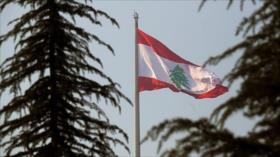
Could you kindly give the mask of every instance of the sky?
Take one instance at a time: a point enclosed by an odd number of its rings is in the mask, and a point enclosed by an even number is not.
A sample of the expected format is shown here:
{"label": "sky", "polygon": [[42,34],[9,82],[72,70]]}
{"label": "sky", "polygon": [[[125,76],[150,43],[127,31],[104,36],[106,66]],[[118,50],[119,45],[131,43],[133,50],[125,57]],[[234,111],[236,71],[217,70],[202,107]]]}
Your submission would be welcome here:
{"label": "sky", "polygon": [[[227,0],[211,1],[207,3],[200,12],[197,11],[201,0],[186,0],[164,1],[158,0],[150,1],[108,0],[102,1],[94,1],[93,6],[106,12],[117,20],[120,25],[119,29],[111,24],[107,19],[100,18],[103,23],[102,27],[95,26],[84,20],[78,20],[77,25],[81,26],[87,30],[94,33],[113,47],[115,51],[115,56],[110,53],[107,49],[99,45],[95,42],[90,43],[90,48],[95,55],[101,58],[104,66],[103,71],[121,85],[121,90],[134,102],[134,24],[133,13],[136,11],[139,15],[139,28],[159,40],[180,56],[196,64],[201,65],[210,57],[218,54],[242,40],[242,36],[235,36],[235,32],[238,25],[243,18],[251,13],[256,9],[258,5],[253,5],[248,1],[245,2],[244,10],[241,12],[239,6],[239,2],[235,2],[229,11],[226,9],[227,5]],[[240,80],[231,86],[228,93],[213,99],[209,99],[197,100],[192,97],[182,93],[174,93],[168,89],[163,89],[155,91],[146,91],[140,93],[140,110],[141,136],[142,138],[151,127],[165,120],[180,117],[195,119],[209,116],[214,109],[220,104],[236,94],[240,84]],[[121,114],[115,109],[109,105],[101,104],[113,123],[118,125],[126,131],[129,136],[129,147],[132,154],[128,154],[123,148],[117,146],[114,148],[117,154],[122,157],[134,156],[134,108],[126,102],[121,101],[122,109]],[[239,135],[245,135],[249,129],[253,126],[255,120],[248,120],[243,118],[241,113],[235,113],[225,126]],[[1,34],[10,30],[6,23],[25,11],[15,6],[9,6],[0,16],[0,30]],[[238,54],[214,66],[208,66],[207,69],[215,73],[222,78],[231,71],[238,56]],[[153,157],[158,156],[156,151],[158,143],[149,141],[141,145],[141,152],[143,157]],[[10,40],[0,48],[0,59],[1,63],[7,57],[14,53],[13,40]],[[12,97],[6,93],[1,99],[0,109]],[[172,147],[177,136],[176,136],[162,148]]]}

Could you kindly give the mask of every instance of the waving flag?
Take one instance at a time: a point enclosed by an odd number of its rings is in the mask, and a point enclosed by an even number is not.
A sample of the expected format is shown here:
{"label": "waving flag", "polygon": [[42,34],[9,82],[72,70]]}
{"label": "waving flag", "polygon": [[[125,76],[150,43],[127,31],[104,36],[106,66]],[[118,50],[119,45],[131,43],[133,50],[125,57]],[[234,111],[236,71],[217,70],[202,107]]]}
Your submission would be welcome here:
{"label": "waving flag", "polygon": [[213,98],[218,96],[228,91],[226,87],[222,86],[220,79],[213,73],[203,68],[184,59],[177,55],[159,41],[137,28],[137,42],[139,50],[138,59],[139,68],[138,71],[138,85],[139,91],[162,89],[163,88],[168,88],[175,92],[183,92],[192,96],[198,99],[207,98]]}

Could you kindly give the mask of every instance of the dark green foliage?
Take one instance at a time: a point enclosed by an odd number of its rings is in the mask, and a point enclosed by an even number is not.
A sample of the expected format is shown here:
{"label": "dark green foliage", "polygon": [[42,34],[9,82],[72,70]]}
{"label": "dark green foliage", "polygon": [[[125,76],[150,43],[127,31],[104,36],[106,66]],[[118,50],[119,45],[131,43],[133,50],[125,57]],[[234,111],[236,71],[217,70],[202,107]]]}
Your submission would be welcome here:
{"label": "dark green foliage", "polygon": [[[239,0],[240,2],[240,10],[243,10],[244,6],[244,4],[246,1],[250,1],[254,4],[257,4],[255,3],[259,0]],[[200,11],[206,2],[210,0],[201,0],[201,3],[198,9]],[[228,9],[232,6],[232,5],[234,1],[237,1],[235,0],[228,0],[227,10]],[[213,0],[216,1],[218,0]]]}
{"label": "dark green foliage", "polygon": [[[113,25],[118,26],[118,23],[106,13],[100,10],[95,9],[89,4],[90,0],[0,0],[0,13],[8,4],[16,4],[23,7],[29,7],[31,10],[12,22],[14,26],[13,29],[0,37],[0,45],[9,38],[12,37],[16,39],[16,53],[11,57],[6,59],[1,65],[1,75],[0,90],[1,92],[9,90],[14,94],[14,98],[0,110],[0,116],[6,121],[0,125],[0,148],[6,150],[6,156],[11,157],[24,157],[29,156],[34,157],[74,157],[117,156],[112,149],[111,144],[117,144],[121,145],[128,150],[127,144],[115,136],[115,134],[122,135],[127,142],[128,139],[126,133],[116,125],[110,124],[109,120],[99,104],[100,100],[104,101],[112,105],[120,110],[120,99],[122,98],[126,100],[130,103],[129,99],[119,91],[118,84],[114,82],[100,70],[88,63],[95,62],[102,66],[101,61],[90,52],[88,42],[95,41],[113,51],[112,47],[100,39],[95,35],[75,25],[75,17],[88,19],[93,25],[102,25],[98,18],[103,17],[111,21]],[[80,74],[89,74],[103,78],[107,83],[103,84],[88,78]],[[25,91],[21,91],[22,83],[29,79],[31,84]]]}
{"label": "dark green foliage", "polygon": [[[280,61],[280,1],[276,0],[263,0],[259,8],[248,17],[242,21],[237,30],[237,35],[243,32],[244,40],[221,54],[208,60],[205,64],[216,64],[237,52],[242,52],[241,56],[237,61],[233,69],[225,78],[228,82],[230,86],[236,79],[242,79],[241,87],[237,94],[215,109],[210,119],[202,119],[197,121],[193,121],[188,119],[176,119],[164,122],[152,128],[148,133],[144,140],[152,139],[153,140],[160,139],[159,147],[173,135],[179,132],[184,133],[184,137],[176,141],[176,147],[162,153],[162,157],[185,157],[195,152],[201,156],[206,157],[224,156],[231,157],[280,157]],[[224,129],[224,125],[230,116],[237,112],[242,112],[245,117],[250,119],[255,118],[259,118],[254,128],[244,137],[238,137],[228,130]],[[230,0],[229,5],[234,2]]]}
{"label": "dark green foliage", "polygon": [[161,157],[185,157],[189,156],[193,153],[196,153],[203,157],[210,157],[219,156],[234,157],[261,156],[259,157],[275,156],[279,155],[280,151],[275,147],[271,145],[267,145],[259,142],[252,138],[250,140],[246,137],[235,137],[229,130],[225,129],[219,129],[213,124],[209,123],[208,119],[201,119],[197,121],[193,121],[188,119],[178,118],[180,119],[167,120],[152,128],[147,134],[143,141],[150,139],[155,140],[159,138],[160,139],[158,147],[159,152],[164,143],[169,140],[171,136],[177,133],[184,133],[183,137],[176,141],[175,147],[164,151],[161,155]]}

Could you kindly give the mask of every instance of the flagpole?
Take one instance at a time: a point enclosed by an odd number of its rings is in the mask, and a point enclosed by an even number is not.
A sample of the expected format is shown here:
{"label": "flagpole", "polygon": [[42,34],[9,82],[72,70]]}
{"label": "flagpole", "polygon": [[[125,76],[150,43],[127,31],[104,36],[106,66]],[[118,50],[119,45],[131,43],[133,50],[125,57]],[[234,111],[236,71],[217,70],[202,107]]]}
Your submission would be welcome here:
{"label": "flagpole", "polygon": [[140,114],[139,99],[139,95],[138,78],[138,49],[137,38],[138,20],[138,13],[136,12],[134,13],[135,27],[135,107],[134,105],[135,111],[135,157],[140,157],[141,153],[140,142]]}

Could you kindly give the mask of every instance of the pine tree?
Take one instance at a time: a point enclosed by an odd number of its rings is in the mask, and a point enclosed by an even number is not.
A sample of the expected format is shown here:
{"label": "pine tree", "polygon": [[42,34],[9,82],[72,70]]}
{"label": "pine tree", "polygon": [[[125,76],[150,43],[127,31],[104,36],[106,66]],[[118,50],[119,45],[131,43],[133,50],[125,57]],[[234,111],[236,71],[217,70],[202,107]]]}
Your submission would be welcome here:
{"label": "pine tree", "polygon": [[[280,1],[276,0],[262,0],[259,8],[241,22],[237,30],[237,35],[243,33],[244,39],[243,41],[225,51],[220,55],[211,58],[205,63],[215,65],[226,58],[234,54],[238,51],[242,51],[242,55],[236,63],[233,69],[224,79],[228,81],[229,86],[236,80],[241,78],[243,80],[240,89],[235,96],[226,101],[214,110],[210,118],[205,118],[195,121],[185,118],[180,118],[171,120],[167,120],[153,127],[147,134],[143,141],[150,139],[154,140],[159,139],[159,148],[173,135],[178,132],[184,133],[183,137],[176,141],[176,146],[168,150],[164,150],[161,157],[185,157],[195,153],[203,157],[216,157],[220,156],[233,157],[280,157],[280,151],[280,69]],[[245,136],[237,136],[231,131],[225,128],[224,125],[231,115],[237,112],[241,112],[248,119],[257,118],[259,119],[252,130]],[[229,0],[229,7],[235,1]],[[243,7],[244,0],[240,2]]]}
{"label": "pine tree", "polygon": [[[16,53],[11,57],[6,59],[1,65],[1,76],[0,89],[1,93],[8,90],[15,95],[10,102],[0,109],[0,118],[4,118],[4,123],[0,124],[0,148],[5,150],[5,156],[10,157],[106,157],[117,156],[112,148],[112,144],[117,144],[122,146],[128,150],[126,143],[128,140],[126,133],[116,125],[111,124],[105,112],[102,108],[103,101],[121,110],[120,100],[124,99],[130,103],[130,101],[119,89],[119,85],[116,83],[100,70],[102,63],[89,49],[89,42],[94,41],[104,46],[113,52],[112,47],[93,34],[76,25],[75,18],[83,18],[88,20],[94,25],[101,25],[100,17],[107,19],[115,26],[119,26],[116,20],[104,12],[91,6],[91,0],[0,0],[0,13],[5,9],[7,5],[14,4],[31,9],[27,13],[12,21],[13,27],[10,31],[0,37],[0,45],[11,37],[15,38],[16,44]],[[21,92],[22,84],[29,79],[31,85],[25,90]],[[102,83],[92,79],[87,76],[98,77],[103,79]],[[89,62],[99,63],[100,67],[93,66]]]}

